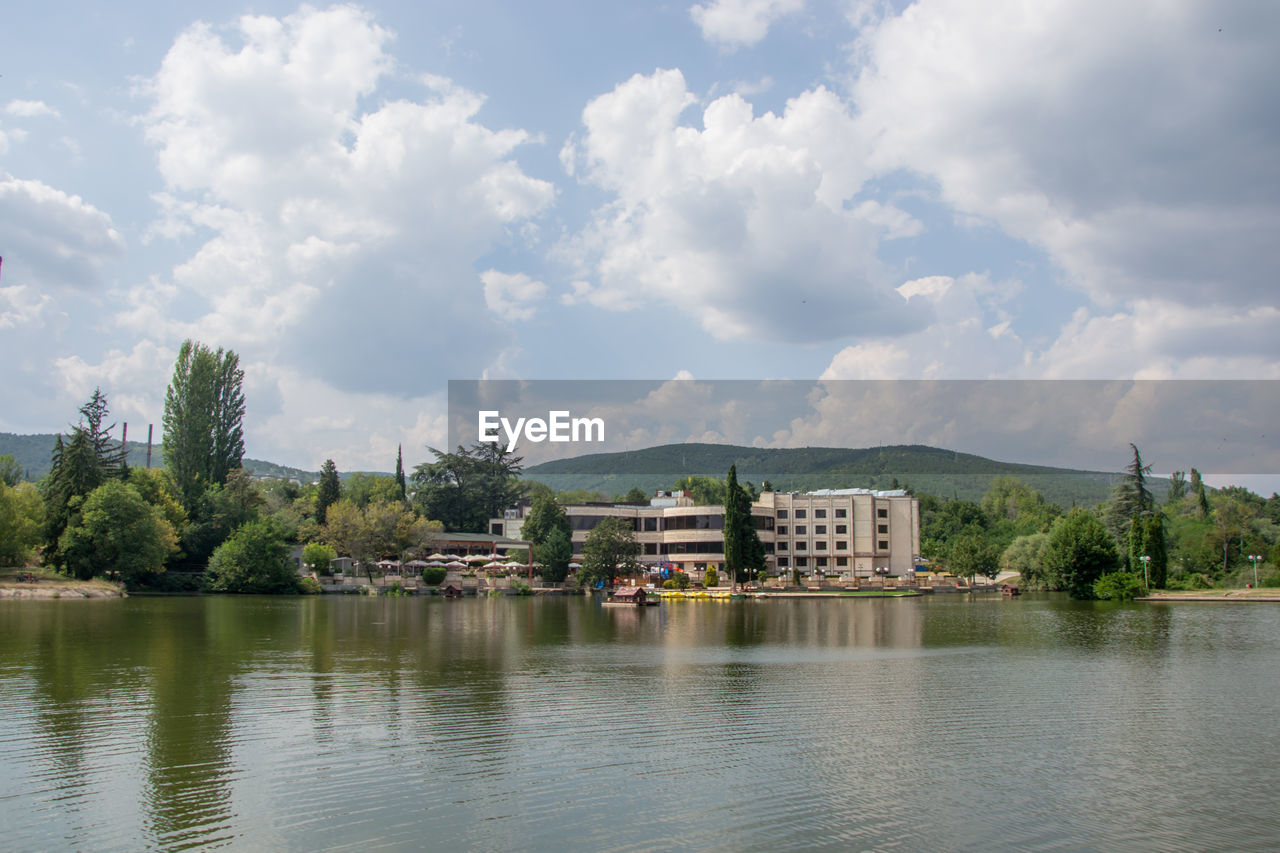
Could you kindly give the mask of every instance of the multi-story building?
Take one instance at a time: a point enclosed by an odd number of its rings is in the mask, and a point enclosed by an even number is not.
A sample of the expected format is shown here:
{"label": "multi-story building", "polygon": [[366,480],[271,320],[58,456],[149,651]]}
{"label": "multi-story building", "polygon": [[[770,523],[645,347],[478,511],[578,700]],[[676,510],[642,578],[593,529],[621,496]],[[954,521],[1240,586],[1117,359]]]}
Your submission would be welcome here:
{"label": "multi-story building", "polygon": [[[766,553],[766,566],[771,574],[790,572],[866,577],[879,573],[903,575],[913,572],[919,549],[919,502],[905,492],[846,489],[798,493],[764,492],[751,508],[752,518]],[[697,506],[681,492],[661,492],[646,505],[611,503],[589,503],[567,506],[575,554],[580,555],[588,533],[606,516],[630,519],[645,564],[671,563],[693,573],[723,566],[724,506]],[[528,505],[523,503],[507,511],[504,518],[491,520],[489,533],[518,540]]]}

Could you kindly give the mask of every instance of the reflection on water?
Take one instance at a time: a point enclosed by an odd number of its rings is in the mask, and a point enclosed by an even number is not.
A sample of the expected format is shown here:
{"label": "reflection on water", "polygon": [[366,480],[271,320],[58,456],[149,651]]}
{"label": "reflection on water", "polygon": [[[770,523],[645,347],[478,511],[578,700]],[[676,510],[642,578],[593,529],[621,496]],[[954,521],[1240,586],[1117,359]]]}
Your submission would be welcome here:
{"label": "reflection on water", "polygon": [[922,599],[668,603],[653,609],[607,609],[588,599],[174,598],[71,602],[0,602],[0,810],[7,849],[253,848],[258,849],[665,849],[669,847],[923,849],[1273,849],[1280,822],[1265,806],[1277,782],[1280,606],[1116,606],[1029,595],[1015,601],[941,596]]}

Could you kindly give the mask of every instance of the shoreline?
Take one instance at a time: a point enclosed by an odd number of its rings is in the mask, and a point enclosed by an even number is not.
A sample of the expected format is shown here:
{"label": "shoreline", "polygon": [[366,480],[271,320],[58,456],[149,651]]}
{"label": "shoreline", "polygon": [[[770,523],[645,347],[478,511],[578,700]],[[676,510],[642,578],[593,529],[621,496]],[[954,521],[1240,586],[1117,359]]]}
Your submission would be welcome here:
{"label": "shoreline", "polygon": [[1213,602],[1217,603],[1258,602],[1280,602],[1280,589],[1238,589],[1234,590],[1209,590],[1162,592],[1156,592],[1134,598],[1134,602],[1151,602],[1155,603],[1178,602]]}

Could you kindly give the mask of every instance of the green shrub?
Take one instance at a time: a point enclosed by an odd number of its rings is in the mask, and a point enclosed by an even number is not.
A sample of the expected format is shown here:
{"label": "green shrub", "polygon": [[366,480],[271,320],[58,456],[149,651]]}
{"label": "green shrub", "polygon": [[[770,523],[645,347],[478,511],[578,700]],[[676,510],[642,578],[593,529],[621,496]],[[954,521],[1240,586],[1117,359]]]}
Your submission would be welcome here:
{"label": "green shrub", "polygon": [[316,579],[309,576],[305,576],[298,579],[298,593],[306,595],[320,594],[322,592],[321,585]]}
{"label": "green shrub", "polygon": [[1120,571],[1104,574],[1094,582],[1093,593],[1096,598],[1104,600],[1129,601],[1144,593],[1145,589],[1142,576],[1136,573]]}
{"label": "green shrub", "polygon": [[532,595],[532,589],[529,584],[518,580],[514,580],[511,585],[514,590],[516,595],[521,596],[527,596]]}
{"label": "green shrub", "polygon": [[801,586],[801,574],[798,568],[792,569],[792,585],[797,586]]}
{"label": "green shrub", "polygon": [[272,519],[264,518],[243,525],[215,550],[210,560],[207,572],[209,589],[216,592],[259,593],[275,593],[294,592],[297,588],[297,575],[289,555],[290,547],[284,532]]}
{"label": "green shrub", "polygon": [[768,572],[762,569],[757,574],[756,579],[758,583],[762,585],[766,583],[768,579]]}
{"label": "green shrub", "polygon": [[447,569],[443,567],[433,566],[428,566],[423,569],[421,573],[421,577],[424,583],[431,586],[436,586],[442,583],[445,579],[447,575]]}
{"label": "green shrub", "polygon": [[328,544],[316,542],[312,542],[305,545],[302,552],[302,564],[313,566],[316,572],[322,574],[331,574],[331,561],[337,558],[336,550]]}
{"label": "green shrub", "polygon": [[678,589],[678,583],[673,579],[668,579],[662,582],[662,589],[673,590]]}
{"label": "green shrub", "polygon": [[704,580],[704,586],[708,588],[714,587],[719,585],[719,579],[718,574],[715,569],[708,568],[705,573]]}
{"label": "green shrub", "polygon": [[689,576],[685,573],[681,571],[677,571],[674,576],[674,579],[679,589],[684,590],[688,588],[691,582]]}

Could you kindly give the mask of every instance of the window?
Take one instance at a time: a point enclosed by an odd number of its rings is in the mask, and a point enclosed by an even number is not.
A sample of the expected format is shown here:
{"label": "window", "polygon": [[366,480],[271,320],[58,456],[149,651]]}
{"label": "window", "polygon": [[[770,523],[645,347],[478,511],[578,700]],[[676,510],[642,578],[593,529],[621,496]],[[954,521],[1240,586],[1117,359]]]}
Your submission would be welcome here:
{"label": "window", "polygon": [[847,518],[847,508],[836,508],[835,511],[835,518]]}
{"label": "window", "polygon": [[659,519],[655,517],[646,517],[644,520],[644,530],[647,532],[654,532],[658,530],[658,523]]}
{"label": "window", "polygon": [[818,568],[823,568],[827,567],[828,563],[828,559],[825,557],[817,557],[816,560],[816,564]]}
{"label": "window", "polygon": [[788,543],[784,541],[782,542],[778,542],[776,546],[778,551],[786,551],[788,548]]}
{"label": "window", "polygon": [[644,543],[644,555],[657,555],[657,543]]}
{"label": "window", "polygon": [[848,541],[837,540],[835,546],[835,550],[840,551],[844,551],[848,550]]}
{"label": "window", "polygon": [[848,557],[836,557],[836,566],[842,568],[848,566]]}
{"label": "window", "polygon": [[815,550],[825,551],[827,548],[827,542],[820,540],[815,542]]}
{"label": "window", "polygon": [[504,536],[503,526],[504,526],[502,522],[492,523],[490,534],[496,536]]}
{"label": "window", "polygon": [[815,525],[815,535],[826,535],[827,531],[827,525]]}
{"label": "window", "polygon": [[889,547],[889,542],[886,540],[878,540],[878,548],[882,550],[887,550]]}
{"label": "window", "polygon": [[879,518],[888,519],[888,508],[877,508],[877,517]]}
{"label": "window", "polygon": [[781,535],[785,536],[788,532],[788,527],[785,525],[779,525],[776,529],[777,535]]}
{"label": "window", "polygon": [[789,558],[784,556],[785,557],[778,557],[777,564],[779,568],[787,568],[789,565]]}
{"label": "window", "polygon": [[795,550],[802,551],[807,549],[807,544],[803,541],[799,541],[795,543]]}
{"label": "window", "polygon": [[847,525],[840,524],[835,526],[835,533],[838,535],[847,535]]}
{"label": "window", "polygon": [[807,526],[803,525],[796,525],[795,528],[795,535],[800,536],[807,535]]}
{"label": "window", "polygon": [[878,525],[878,534],[888,534],[889,531],[888,526],[889,525],[882,524]]}
{"label": "window", "polygon": [[815,518],[827,518],[827,513],[826,509],[815,509]]}
{"label": "window", "polygon": [[779,520],[786,519],[788,518],[788,510],[784,509],[778,509],[776,515]]}
{"label": "window", "polygon": [[807,517],[807,511],[804,509],[797,509],[795,513],[795,518],[799,519]]}
{"label": "window", "polygon": [[796,562],[796,568],[803,568],[807,567],[807,557],[797,557]]}

